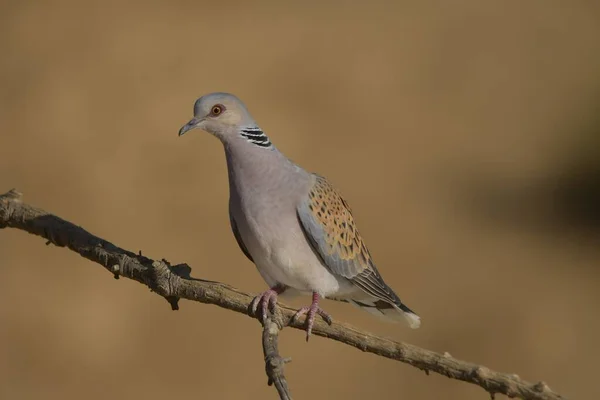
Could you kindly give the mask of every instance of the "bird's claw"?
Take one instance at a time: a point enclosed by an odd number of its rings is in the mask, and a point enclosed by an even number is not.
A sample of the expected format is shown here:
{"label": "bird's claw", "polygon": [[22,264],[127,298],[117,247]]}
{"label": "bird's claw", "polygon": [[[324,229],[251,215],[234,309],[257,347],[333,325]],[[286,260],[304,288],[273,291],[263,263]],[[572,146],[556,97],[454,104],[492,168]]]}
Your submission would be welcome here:
{"label": "bird's claw", "polygon": [[269,289],[254,298],[251,303],[250,307],[253,315],[258,317],[259,305],[260,307],[260,316],[262,321],[266,320],[268,312],[274,313],[277,301],[277,291],[273,289]]}
{"label": "bird's claw", "polygon": [[291,320],[293,323],[297,322],[298,318],[306,313],[306,322],[305,320],[307,334],[306,341],[308,341],[311,335],[315,317],[317,315],[321,316],[326,323],[330,325],[332,324],[332,319],[330,315],[326,312],[314,301],[310,306],[300,308],[293,316]]}

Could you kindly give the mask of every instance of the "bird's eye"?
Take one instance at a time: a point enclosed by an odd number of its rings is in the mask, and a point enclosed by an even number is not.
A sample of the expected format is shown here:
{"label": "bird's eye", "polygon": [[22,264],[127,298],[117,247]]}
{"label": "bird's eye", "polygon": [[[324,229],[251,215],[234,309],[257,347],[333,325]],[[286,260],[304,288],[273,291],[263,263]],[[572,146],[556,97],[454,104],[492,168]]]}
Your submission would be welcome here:
{"label": "bird's eye", "polygon": [[216,105],[212,107],[211,111],[211,115],[213,116],[217,116],[221,114],[223,112],[224,108],[224,107],[220,105]]}

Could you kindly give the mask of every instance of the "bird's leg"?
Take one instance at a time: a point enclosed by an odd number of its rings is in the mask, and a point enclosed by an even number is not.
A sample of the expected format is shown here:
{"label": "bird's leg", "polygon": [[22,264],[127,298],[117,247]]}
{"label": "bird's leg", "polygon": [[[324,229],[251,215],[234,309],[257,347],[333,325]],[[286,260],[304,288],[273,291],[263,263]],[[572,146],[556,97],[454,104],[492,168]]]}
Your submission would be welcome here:
{"label": "bird's leg", "polygon": [[286,287],[282,285],[278,284],[268,290],[260,294],[253,299],[250,306],[253,314],[256,315],[259,305],[261,309],[261,317],[263,321],[266,319],[268,310],[274,313],[277,300],[277,296],[285,291]]}
{"label": "bird's leg", "polygon": [[325,322],[327,322],[330,326],[332,323],[332,319],[330,315],[321,308],[318,304],[320,298],[319,293],[313,292],[312,300],[312,304],[307,307],[303,307],[296,312],[292,318],[292,322],[295,322],[301,315],[306,314],[306,327],[307,333],[306,340],[308,341],[311,334],[314,322],[315,317],[317,314],[321,316]]}

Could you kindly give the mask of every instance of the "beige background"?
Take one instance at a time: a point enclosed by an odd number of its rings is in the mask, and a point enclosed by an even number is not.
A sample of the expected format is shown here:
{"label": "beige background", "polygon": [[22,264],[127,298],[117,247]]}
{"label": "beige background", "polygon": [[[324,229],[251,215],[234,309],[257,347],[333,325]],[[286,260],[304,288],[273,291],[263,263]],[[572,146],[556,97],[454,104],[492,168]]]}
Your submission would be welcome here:
{"label": "beige background", "polygon": [[[0,5],[0,193],[17,186],[29,203],[45,208],[125,248],[192,265],[194,276],[223,281],[253,293],[264,289],[262,279],[238,249],[228,226],[226,168],[219,141],[197,130],[180,139],[176,131],[191,117],[194,99],[213,90],[239,94],[278,147],[302,166],[328,176],[351,202],[361,230],[387,282],[424,318],[420,331],[383,323],[345,304],[326,303],[334,317],[373,332],[509,372],[532,381],[542,380],[571,399],[598,398],[599,259],[597,227],[562,187],[570,161],[582,159],[575,148],[591,148],[586,138],[598,138],[598,100],[600,92],[600,7],[596,1],[481,1],[423,3],[411,2],[262,2],[259,6],[243,1],[59,2],[3,1]],[[183,301],[180,312],[171,312],[166,302],[135,282],[113,279],[105,270],[64,249],[44,246],[43,240],[14,230],[0,230],[0,399],[155,399],[174,398],[241,399],[276,398],[275,390],[266,386],[257,321],[213,307]],[[480,388],[419,370],[316,337],[307,345],[300,331],[285,330],[281,340],[282,354],[294,358],[286,371],[295,399],[397,398],[414,399],[486,399]]]}

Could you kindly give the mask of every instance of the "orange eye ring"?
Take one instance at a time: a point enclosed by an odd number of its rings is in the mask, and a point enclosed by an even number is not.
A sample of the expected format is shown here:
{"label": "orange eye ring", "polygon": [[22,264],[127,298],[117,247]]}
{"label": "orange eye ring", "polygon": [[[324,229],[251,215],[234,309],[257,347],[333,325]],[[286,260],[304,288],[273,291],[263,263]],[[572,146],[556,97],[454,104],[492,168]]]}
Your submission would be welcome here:
{"label": "orange eye ring", "polygon": [[216,116],[220,115],[224,111],[224,107],[221,105],[214,105],[211,109],[211,114],[212,116]]}

